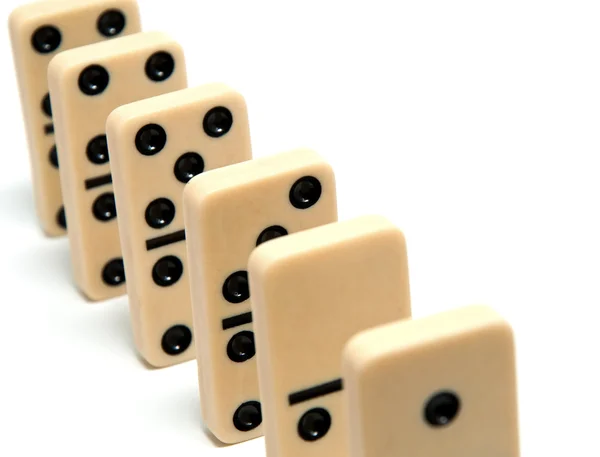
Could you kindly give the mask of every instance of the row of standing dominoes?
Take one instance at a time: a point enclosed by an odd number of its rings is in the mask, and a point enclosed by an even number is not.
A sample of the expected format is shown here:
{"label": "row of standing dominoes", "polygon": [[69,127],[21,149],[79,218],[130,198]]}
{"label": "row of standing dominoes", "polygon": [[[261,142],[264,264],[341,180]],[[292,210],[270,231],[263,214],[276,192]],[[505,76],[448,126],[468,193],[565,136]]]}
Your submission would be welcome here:
{"label": "row of standing dominoes", "polygon": [[265,434],[268,456],[429,456],[443,452],[448,457],[518,456],[518,442],[513,339],[510,326],[489,307],[469,307],[418,320],[411,320],[407,252],[403,233],[383,217],[369,215],[338,223],[334,172],[323,158],[306,148],[252,160],[247,108],[243,96],[222,83],[188,88],[183,48],[164,33],[141,33],[138,5],[134,0],[48,0],[17,8],[10,17],[10,29],[33,170],[36,206],[43,229],[49,235],[61,235],[69,222],[68,233],[76,284],[89,299],[98,300],[125,294],[125,276],[137,349],[147,363],[161,368],[197,357],[204,421],[213,434],[226,443],[236,443]]}

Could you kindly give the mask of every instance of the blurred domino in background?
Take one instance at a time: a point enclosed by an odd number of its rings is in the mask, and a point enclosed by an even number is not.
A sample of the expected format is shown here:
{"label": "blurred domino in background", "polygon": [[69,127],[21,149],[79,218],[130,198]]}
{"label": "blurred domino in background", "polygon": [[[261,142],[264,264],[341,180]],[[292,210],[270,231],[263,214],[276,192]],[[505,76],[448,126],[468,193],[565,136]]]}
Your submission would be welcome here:
{"label": "blurred domino in background", "polygon": [[46,235],[55,236],[64,234],[66,223],[59,179],[59,163],[54,134],[55,127],[47,82],[47,67],[52,58],[62,51],[141,31],[140,17],[137,2],[133,0],[48,0],[24,5],[14,9],[9,19],[9,28],[26,132],[29,148],[35,204],[40,223]]}
{"label": "blurred domino in background", "polygon": [[62,52],[51,61],[48,71],[50,93],[53,101],[57,147],[61,164],[60,171],[66,214],[73,228],[68,233],[76,285],[91,300],[101,300],[125,293],[125,277],[116,217],[116,210],[106,142],[105,128],[108,115],[116,108],[127,103],[185,88],[187,84],[185,61],[182,47],[166,34],[154,32],[133,35]]}

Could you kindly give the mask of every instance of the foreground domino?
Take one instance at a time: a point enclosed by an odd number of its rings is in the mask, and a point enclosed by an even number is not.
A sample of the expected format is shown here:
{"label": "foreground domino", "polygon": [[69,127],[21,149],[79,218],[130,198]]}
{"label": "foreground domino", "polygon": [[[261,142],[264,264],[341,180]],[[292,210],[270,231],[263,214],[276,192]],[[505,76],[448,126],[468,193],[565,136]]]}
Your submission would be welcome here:
{"label": "foreground domino", "polygon": [[186,72],[182,47],[165,34],[154,32],[133,35],[62,52],[50,62],[48,70],[50,92],[53,103],[57,146],[61,165],[60,176],[67,218],[73,229],[68,232],[76,283],[86,296],[94,300],[104,299],[125,293],[125,280],[116,217],[116,211],[106,145],[105,126],[108,115],[117,107],[130,102],[184,88],[186,84]]}
{"label": "foreground domino", "polygon": [[350,426],[349,448],[351,457],[427,457],[441,455],[448,457],[519,457],[516,380],[513,335],[509,324],[490,308],[475,305],[418,320],[396,323],[367,331],[354,337],[348,344],[344,352],[344,377],[347,387],[347,408]]}
{"label": "foreground domino", "polygon": [[54,126],[46,76],[48,63],[58,53],[68,49],[93,43],[115,37],[139,32],[141,28],[137,2],[133,0],[48,0],[27,4],[17,8],[10,14],[9,25],[13,53],[30,155],[35,202],[39,220],[45,233],[51,236],[63,235],[66,225],[66,221],[60,189],[57,151],[54,139]]}
{"label": "foreground domino", "polygon": [[336,189],[333,170],[319,155],[310,150],[300,149],[235,165],[206,173],[195,178],[185,187],[184,204],[196,344],[204,421],[218,439],[229,444],[253,438],[262,434],[260,406],[247,272],[248,257],[256,246],[281,236],[331,222],[337,219]]}
{"label": "foreground domino", "polygon": [[347,430],[342,419],[342,401],[341,356],[344,345],[356,332],[395,320],[410,317],[411,313],[406,243],[402,232],[382,216],[366,216],[352,220],[328,225],[299,233],[258,247],[252,254],[249,261],[250,289],[253,295],[253,312],[256,337],[260,391],[265,416],[265,435],[268,457],[347,457]]}
{"label": "foreground domino", "polygon": [[223,84],[209,84],[167,94],[133,103],[119,108],[110,115],[107,122],[107,134],[111,159],[111,165],[127,281],[127,289],[136,344],[143,358],[153,366],[167,366],[194,358],[195,352],[192,342],[192,315],[186,257],[185,236],[183,216],[183,187],[190,179],[202,172],[251,159],[251,146],[246,104],[242,95]]}

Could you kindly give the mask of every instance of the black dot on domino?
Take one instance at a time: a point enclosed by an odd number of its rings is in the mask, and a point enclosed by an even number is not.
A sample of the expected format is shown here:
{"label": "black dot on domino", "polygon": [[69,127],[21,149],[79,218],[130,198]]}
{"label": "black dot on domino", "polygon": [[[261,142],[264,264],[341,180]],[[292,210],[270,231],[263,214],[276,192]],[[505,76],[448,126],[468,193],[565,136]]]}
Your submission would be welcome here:
{"label": "black dot on domino", "polygon": [[230,360],[237,363],[243,363],[255,356],[255,346],[254,335],[252,331],[243,331],[234,335],[230,340],[227,346],[227,354]]}
{"label": "black dot on domino", "polygon": [[54,168],[59,168],[58,155],[56,145],[55,145],[50,149],[49,156],[49,160],[51,164]]}
{"label": "black dot on domino", "polygon": [[167,287],[174,285],[181,277],[183,273],[183,265],[180,259],[175,256],[167,256],[158,260],[155,264],[152,270],[152,277],[154,281],[158,286]]}
{"label": "black dot on domino", "polygon": [[110,38],[119,35],[124,29],[126,24],[126,20],[125,16],[121,11],[114,9],[103,12],[99,17],[97,23],[97,28],[101,35]]}
{"label": "black dot on domino", "polygon": [[99,135],[90,140],[85,151],[89,161],[95,164],[103,164],[109,162],[109,156],[106,135]]}
{"label": "black dot on domino", "polygon": [[204,161],[200,155],[194,152],[188,152],[179,157],[175,164],[174,171],[175,177],[184,184],[188,182],[194,177],[202,173],[205,166]]}
{"label": "black dot on domino", "polygon": [[59,48],[62,40],[61,32],[55,27],[50,25],[46,25],[36,29],[32,36],[31,41],[32,47],[38,52],[42,54],[47,54],[52,52]]}
{"label": "black dot on domino", "polygon": [[238,407],[233,416],[233,423],[236,429],[243,432],[251,431],[259,426],[262,422],[262,417],[261,404],[256,401],[250,401],[244,403]]}
{"label": "black dot on domino", "polygon": [[166,80],[173,74],[175,67],[175,61],[170,53],[162,51],[154,54],[148,58],[145,67],[146,74],[149,79],[155,82],[161,82]]}
{"label": "black dot on domino", "polygon": [[123,259],[121,258],[116,258],[111,260],[107,263],[103,269],[102,274],[102,278],[105,283],[110,286],[119,286],[125,282],[125,273]]}
{"label": "black dot on domino", "polygon": [[283,236],[287,235],[288,231],[284,228],[280,226],[271,226],[262,231],[257,239],[256,246],[258,246],[263,243]]}
{"label": "black dot on domino", "polygon": [[148,225],[152,228],[159,229],[168,226],[174,219],[176,211],[175,206],[172,201],[166,198],[160,198],[151,202],[147,207],[145,214],[145,219]]}
{"label": "black dot on domino", "polygon": [[431,397],[427,402],[425,406],[424,413],[425,420],[431,427],[440,427],[449,425],[456,417],[461,409],[460,401],[457,395],[451,392],[439,392]]}
{"label": "black dot on domino", "polygon": [[56,221],[59,227],[66,229],[67,227],[66,216],[64,207],[65,206],[61,207],[57,213],[56,217]]}
{"label": "black dot on domino", "polygon": [[306,412],[300,419],[298,423],[298,435],[304,440],[309,442],[318,440],[324,437],[328,432],[331,426],[331,416],[328,411],[322,408],[315,408]]}
{"label": "black dot on domino", "polygon": [[162,151],[166,144],[167,140],[167,135],[164,129],[159,124],[148,124],[141,128],[136,135],[135,143],[137,151],[142,154],[148,156],[154,155]]}
{"label": "black dot on domino", "polygon": [[83,70],[80,74],[78,81],[79,88],[85,95],[92,96],[98,95],[104,92],[109,85],[110,77],[108,71],[103,67],[99,65],[90,65]]}
{"label": "black dot on domino", "polygon": [[318,202],[322,193],[322,188],[321,184],[317,178],[310,176],[305,176],[296,181],[290,190],[289,197],[291,204],[298,209],[308,209]]}
{"label": "black dot on domino", "polygon": [[96,219],[100,221],[105,222],[112,220],[116,217],[116,206],[114,197],[114,193],[110,192],[103,194],[96,198],[93,204],[92,211]]}
{"label": "black dot on domino", "polygon": [[223,284],[222,293],[224,297],[228,302],[236,304],[241,303],[250,298],[250,295],[248,281],[248,276],[246,271],[237,271],[228,277]]}
{"label": "black dot on domino", "polygon": [[215,138],[221,137],[227,134],[230,130],[233,124],[233,117],[231,111],[224,107],[221,106],[213,108],[207,112],[203,120],[203,128],[205,133],[209,136]]}
{"label": "black dot on domino", "polygon": [[174,356],[185,352],[190,345],[192,340],[192,334],[189,328],[183,325],[176,325],[167,330],[162,337],[161,346],[163,350],[166,354]]}
{"label": "black dot on domino", "polygon": [[50,96],[49,94],[46,94],[42,100],[42,105],[41,103],[42,110],[46,116],[51,117],[52,117],[52,109],[51,105]]}

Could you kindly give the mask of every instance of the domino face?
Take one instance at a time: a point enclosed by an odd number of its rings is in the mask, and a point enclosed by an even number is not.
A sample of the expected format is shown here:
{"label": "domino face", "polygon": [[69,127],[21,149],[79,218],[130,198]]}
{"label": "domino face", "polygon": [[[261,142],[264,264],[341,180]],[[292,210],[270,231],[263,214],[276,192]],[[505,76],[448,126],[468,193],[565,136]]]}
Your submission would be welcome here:
{"label": "domino face", "polygon": [[449,457],[519,457],[519,448],[516,380],[513,336],[511,326],[489,307],[475,306],[455,310],[413,321],[400,322],[367,331],[352,338],[344,352],[344,378],[347,383],[347,408],[350,426],[350,457],[428,457],[434,455],[443,455]]}
{"label": "domino face", "polygon": [[46,75],[49,62],[57,53],[73,48],[139,32],[141,28],[137,2],[133,0],[49,0],[27,4],[16,8],[10,15],[9,28],[25,126],[28,141],[33,181],[34,197],[39,220],[45,233],[52,236],[65,234],[66,222],[59,180],[59,163],[54,134],[54,125]]}
{"label": "domino face", "polygon": [[253,295],[253,312],[256,337],[260,391],[264,412],[267,453],[269,457],[326,457],[347,455],[347,429],[342,418],[342,399],[344,384],[341,373],[341,356],[344,345],[356,332],[388,322],[410,317],[411,313],[406,244],[402,232],[387,220],[378,216],[366,216],[308,230],[258,247],[252,254],[249,261],[250,288]]}
{"label": "domino face", "polygon": [[251,159],[251,146],[246,104],[242,95],[223,84],[208,84],[155,97],[120,107],[109,116],[107,123],[107,134],[111,156],[111,167],[118,214],[120,235],[123,251],[132,321],[137,348],[144,359],[152,365],[162,367],[195,358],[195,349],[192,343],[192,312],[188,277],[183,214],[183,187],[190,179],[202,172]]}
{"label": "domino face", "polygon": [[105,128],[108,115],[119,106],[186,87],[186,72],[183,52],[180,45],[165,34],[154,32],[137,34],[62,52],[49,63],[48,76],[54,114],[56,138],[61,163],[60,172],[61,184],[67,218],[75,229],[68,232],[76,284],[90,299],[99,300],[123,294],[125,290],[125,277],[116,217],[116,206],[113,193]]}
{"label": "domino face", "polygon": [[317,154],[311,150],[299,149],[293,151],[242,163],[203,174],[193,179],[184,189],[184,205],[196,345],[204,421],[211,432],[220,440],[227,443],[235,443],[262,435],[262,413],[259,396],[247,270],[248,256],[257,245],[269,243],[275,238],[337,220],[337,207],[334,175],[330,166]]}

